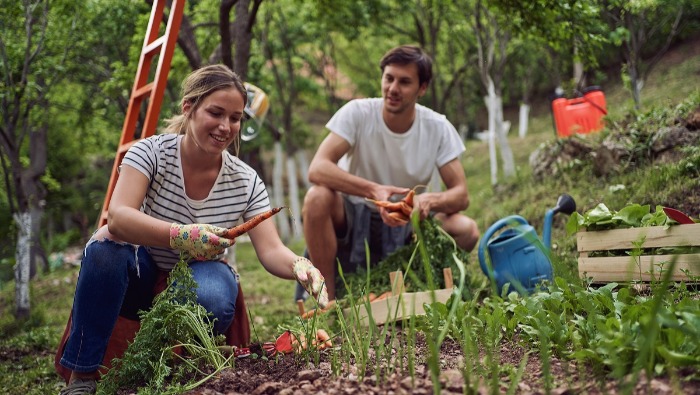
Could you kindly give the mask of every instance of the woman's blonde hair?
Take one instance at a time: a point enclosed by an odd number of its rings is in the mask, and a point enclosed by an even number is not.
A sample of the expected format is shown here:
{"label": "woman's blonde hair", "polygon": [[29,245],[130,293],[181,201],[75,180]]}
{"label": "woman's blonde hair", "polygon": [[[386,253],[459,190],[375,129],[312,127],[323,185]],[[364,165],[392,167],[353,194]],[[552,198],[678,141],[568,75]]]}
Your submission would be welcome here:
{"label": "woman's blonde hair", "polygon": [[[224,89],[234,88],[242,94],[245,106],[248,100],[247,91],[240,77],[234,72],[226,66],[221,64],[210,65],[205,66],[190,73],[182,82],[180,109],[186,103],[191,103],[191,110],[189,114],[194,113],[206,97],[219,90]],[[187,134],[188,115],[184,114],[178,114],[166,120],[165,133]],[[235,141],[235,153],[237,156],[240,146],[240,130],[238,137]]]}

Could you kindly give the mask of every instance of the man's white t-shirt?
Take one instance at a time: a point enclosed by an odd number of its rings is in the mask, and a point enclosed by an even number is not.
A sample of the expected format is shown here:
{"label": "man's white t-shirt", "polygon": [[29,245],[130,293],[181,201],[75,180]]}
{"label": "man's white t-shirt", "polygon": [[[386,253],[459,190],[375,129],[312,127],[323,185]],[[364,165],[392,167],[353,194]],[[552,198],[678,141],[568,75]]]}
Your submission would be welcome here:
{"label": "man's white t-shirt", "polygon": [[[329,130],[346,140],[351,146],[350,150],[339,162],[340,167],[352,174],[385,185],[412,188],[418,185],[428,185],[434,172],[441,167],[461,155],[465,150],[465,146],[454,126],[444,116],[422,105],[416,105],[416,117],[411,127],[406,133],[398,134],[389,130],[382,118],[383,99],[379,98],[353,99],[336,112],[326,125]],[[359,197],[350,197],[351,200],[359,203],[365,200]]]}

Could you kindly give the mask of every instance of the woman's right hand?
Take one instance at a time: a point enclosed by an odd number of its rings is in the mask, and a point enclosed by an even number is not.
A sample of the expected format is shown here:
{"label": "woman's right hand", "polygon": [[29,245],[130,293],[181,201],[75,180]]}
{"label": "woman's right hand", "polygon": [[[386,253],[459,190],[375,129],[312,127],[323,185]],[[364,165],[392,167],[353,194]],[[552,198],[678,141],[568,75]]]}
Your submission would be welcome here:
{"label": "woman's right hand", "polygon": [[187,225],[172,223],[170,227],[170,247],[186,253],[191,257],[200,261],[213,259],[223,252],[227,248],[234,244],[236,241],[221,237],[227,229],[207,224],[191,224]]}

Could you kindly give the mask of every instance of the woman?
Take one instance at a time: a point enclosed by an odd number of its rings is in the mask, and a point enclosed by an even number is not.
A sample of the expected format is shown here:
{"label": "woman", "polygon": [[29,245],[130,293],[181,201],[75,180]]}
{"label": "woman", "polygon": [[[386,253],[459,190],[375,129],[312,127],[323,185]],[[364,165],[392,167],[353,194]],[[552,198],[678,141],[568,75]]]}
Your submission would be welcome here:
{"label": "woman", "polygon": [[[236,224],[241,217],[245,220],[270,209],[268,195],[263,182],[252,168],[226,150],[233,142],[237,152],[247,93],[243,83],[235,73],[223,65],[210,65],[192,72],[184,81],[182,87],[181,113],[168,121],[166,133],[141,140],[129,149],[122,162],[119,178],[110,201],[107,225],[97,230],[86,246],[77,285],[72,313],[72,326],[60,363],[72,371],[68,384],[60,394],[95,393],[98,374],[111,332],[119,315],[134,319],[138,318],[137,311],[150,308],[153,297],[153,288],[160,271],[170,271],[179,260],[181,252],[187,257],[197,288],[198,302],[214,315],[216,333],[225,333],[233,319],[238,286],[235,272],[222,260],[224,250],[235,242],[222,237],[224,230]],[[298,256],[283,244],[272,221],[264,221],[248,233],[260,262],[272,274],[282,278],[299,280],[317,299],[323,307],[328,299],[322,275],[307,259]]]}

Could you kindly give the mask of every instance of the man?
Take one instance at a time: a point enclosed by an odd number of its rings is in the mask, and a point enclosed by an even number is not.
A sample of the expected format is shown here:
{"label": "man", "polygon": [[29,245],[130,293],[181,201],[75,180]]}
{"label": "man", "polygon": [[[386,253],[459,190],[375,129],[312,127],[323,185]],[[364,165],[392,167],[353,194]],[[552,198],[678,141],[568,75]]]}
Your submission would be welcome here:
{"label": "man", "polygon": [[358,99],[350,101],[337,112],[326,125],[330,132],[320,145],[310,165],[309,180],[314,184],[305,195],[303,210],[303,228],[309,256],[326,279],[329,298],[335,300],[336,256],[341,261],[344,270],[353,270],[358,265],[366,265],[365,240],[376,261],[407,242],[412,232],[410,224],[390,217],[385,209],[376,207],[366,199],[385,200],[400,198],[416,186],[428,184],[436,168],[446,188],[441,191],[429,191],[416,195],[413,206],[423,220],[431,213],[464,250],[471,252],[479,238],[478,228],[474,220],[459,213],[469,207],[469,196],[460,156],[466,149],[454,127],[446,117],[416,103],[425,93],[432,77],[432,59],[418,47],[405,45],[393,48],[380,61],[382,98]]}

